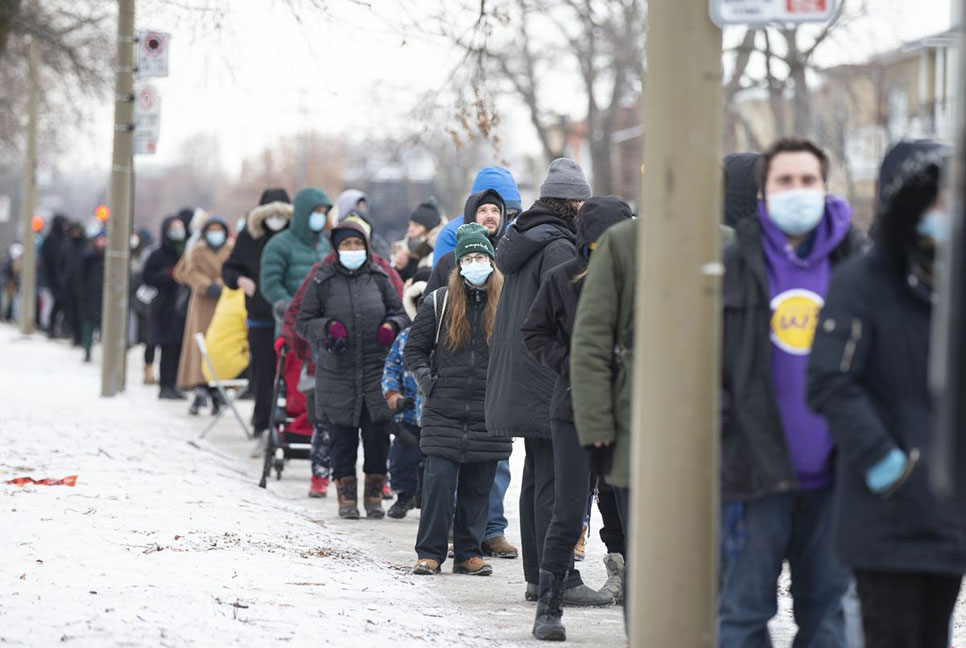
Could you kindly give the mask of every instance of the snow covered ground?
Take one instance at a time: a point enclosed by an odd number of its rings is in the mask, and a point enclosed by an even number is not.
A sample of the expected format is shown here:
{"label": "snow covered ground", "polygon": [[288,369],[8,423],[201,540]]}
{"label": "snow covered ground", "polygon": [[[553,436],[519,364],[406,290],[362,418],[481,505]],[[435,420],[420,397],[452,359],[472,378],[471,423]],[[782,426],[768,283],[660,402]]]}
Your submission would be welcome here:
{"label": "snow covered ground", "polygon": [[[340,521],[333,492],[326,500],[307,500],[308,462],[291,462],[282,478],[259,490],[260,461],[248,458],[250,444],[227,415],[203,441],[198,438],[209,416],[188,417],[185,402],[158,401],[155,388],[140,385],[140,348],[129,354],[129,390],[114,399],[99,399],[99,353],[91,366],[80,363],[81,352],[38,335],[24,339],[12,326],[0,325],[0,562],[0,645],[19,646],[361,646],[537,646],[529,633],[535,604],[523,602],[524,582],[520,560],[491,560],[496,574],[489,579],[452,575],[448,570],[434,578],[410,576],[418,511],[403,520]],[[620,609],[565,610],[570,645],[626,647]],[[597,588],[605,579],[596,517],[586,561],[579,566],[586,582]],[[512,457],[513,479],[506,501],[510,540],[519,546],[517,507],[523,447]],[[777,648],[790,647],[794,626],[787,590],[771,627]],[[15,486],[2,483],[18,476],[59,478],[77,474],[76,486]],[[957,608],[956,643],[963,646],[966,608]],[[246,420],[252,404],[241,403]]]}

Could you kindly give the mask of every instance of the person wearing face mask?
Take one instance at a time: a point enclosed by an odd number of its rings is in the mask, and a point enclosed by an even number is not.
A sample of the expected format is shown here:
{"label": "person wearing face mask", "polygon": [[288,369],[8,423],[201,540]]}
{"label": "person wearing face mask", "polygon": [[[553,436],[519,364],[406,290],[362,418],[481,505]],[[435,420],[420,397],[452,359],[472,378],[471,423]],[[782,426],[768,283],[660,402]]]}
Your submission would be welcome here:
{"label": "person wearing face mask", "polygon": [[221,267],[232,251],[232,243],[228,238],[228,225],[222,218],[210,217],[201,227],[199,242],[186,253],[187,260],[175,270],[174,278],[191,289],[191,295],[188,302],[178,375],[178,385],[182,390],[194,390],[194,397],[189,407],[189,414],[196,415],[202,406],[206,405],[210,395],[212,404],[212,414],[216,414],[223,404],[216,389],[210,388],[202,370],[202,358],[194,338],[195,332],[205,333],[209,327],[224,285],[221,275]]}
{"label": "person wearing face mask", "polygon": [[304,294],[295,323],[297,334],[312,346],[316,356],[314,401],[317,419],[325,423],[331,440],[330,451],[333,478],[337,484],[339,516],[348,519],[359,519],[356,463],[360,432],[364,449],[364,507],[368,518],[381,519],[385,514],[382,504],[389,445],[390,412],[382,395],[381,382],[385,358],[397,334],[409,324],[399,296],[385,271],[371,261],[367,231],[360,223],[345,221],[332,229],[331,238],[338,260],[318,266]]}
{"label": "person wearing face mask", "polygon": [[148,255],[143,268],[143,282],[159,291],[156,298],[160,303],[155,315],[150,319],[148,329],[148,345],[160,347],[159,398],[175,400],[184,399],[185,395],[176,387],[176,382],[185,322],[185,318],[176,307],[178,285],[173,276],[176,267],[183,254],[187,238],[187,227],[179,216],[168,216],[163,220],[160,230],[160,245]]}
{"label": "person wearing face mask", "polygon": [[[543,640],[562,640],[567,636],[561,620],[564,589],[569,573],[574,571],[574,546],[581,534],[591,477],[590,457],[580,443],[575,427],[570,382],[570,345],[577,308],[587,271],[587,265],[600,235],[612,226],[631,219],[630,207],[616,195],[589,199],[581,206],[577,237],[578,257],[553,269],[542,284],[521,329],[525,345],[532,358],[554,371],[556,379],[550,410],[555,474],[567,477],[555,480],[555,493],[552,518],[547,531],[540,570],[539,599],[533,635]],[[614,602],[613,593],[602,589],[598,594],[602,605]],[[623,558],[618,555],[609,559],[619,562],[618,574],[623,569]]]}
{"label": "person wearing face mask", "polygon": [[929,484],[930,462],[937,452],[931,433],[937,412],[928,382],[936,251],[948,237],[949,217],[942,186],[948,151],[934,145],[916,146],[889,179],[882,179],[873,250],[841,266],[832,280],[818,326],[808,369],[808,403],[826,420],[836,443],[838,470],[832,522],[838,556],[853,570],[859,595],[866,643],[868,647],[943,648],[949,645],[950,620],[966,567],[966,511],[960,502],[936,498]]}
{"label": "person wearing face mask", "polygon": [[275,323],[271,306],[260,289],[259,282],[262,252],[270,240],[288,227],[293,210],[288,194],[283,188],[265,189],[260,198],[259,205],[246,214],[244,228],[237,235],[233,249],[222,267],[222,279],[229,289],[241,289],[244,294],[248,343],[251,359],[251,383],[255,398],[252,424],[256,437],[256,444],[252,451],[252,457],[262,456],[265,442],[264,434],[269,424],[275,367],[274,333]]}
{"label": "person wearing face mask", "polygon": [[436,240],[442,228],[448,222],[440,215],[439,208],[434,198],[416,206],[410,215],[404,248],[400,249],[394,256],[394,267],[404,282],[412,278],[419,268],[430,268],[432,264],[431,259]]}
{"label": "person wearing face mask", "polygon": [[826,422],[807,407],[805,386],[807,366],[818,319],[832,278],[842,262],[863,250],[864,238],[851,224],[851,210],[846,202],[825,192],[829,163],[826,154],[809,140],[789,138],[776,141],[758,160],[758,178],[761,191],[756,216],[735,223],[736,237],[724,250],[722,369],[722,474],[721,589],[719,599],[719,634],[722,648],[764,644],[769,641],[767,623],[776,612],[776,583],[786,559],[791,567],[793,604],[798,628],[795,643],[801,646],[845,646],[843,601],[850,575],[832,551],[830,524],[834,486],[834,442]]}
{"label": "person wearing face mask", "polygon": [[455,252],[458,266],[452,270],[447,285],[426,296],[419,308],[404,354],[405,363],[415,378],[423,397],[420,448],[427,458],[424,465],[422,503],[416,544],[417,562],[412,573],[419,575],[436,575],[447,556],[447,536],[452,525],[454,550],[453,573],[484,576],[492,575],[492,567],[483,560],[481,544],[489,509],[489,500],[498,462],[509,457],[512,447],[511,438],[490,436],[487,431],[484,408],[489,351],[502,285],[502,275],[495,267],[494,250],[482,226],[470,222],[460,228]]}
{"label": "person wearing face mask", "polygon": [[[555,372],[537,363],[527,353],[520,329],[541,285],[554,267],[576,258],[577,210],[592,195],[580,165],[566,157],[553,160],[540,190],[540,198],[510,226],[497,249],[496,261],[505,281],[491,343],[491,358],[488,370],[485,411],[487,428],[493,435],[523,437],[526,454],[520,498],[520,519],[524,574],[527,585],[525,599],[536,600],[538,594],[539,572],[546,533],[553,509],[554,485],[554,463],[550,418],[550,407],[556,376]],[[568,576],[565,603],[595,605],[597,592],[584,587],[577,571]],[[589,591],[594,597],[582,596]]]}

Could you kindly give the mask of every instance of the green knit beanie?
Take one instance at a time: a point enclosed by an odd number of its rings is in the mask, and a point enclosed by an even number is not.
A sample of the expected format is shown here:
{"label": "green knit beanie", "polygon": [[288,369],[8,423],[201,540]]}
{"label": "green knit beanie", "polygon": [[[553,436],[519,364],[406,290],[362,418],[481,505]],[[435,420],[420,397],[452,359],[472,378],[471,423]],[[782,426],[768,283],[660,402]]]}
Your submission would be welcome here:
{"label": "green knit beanie", "polygon": [[495,252],[492,244],[487,235],[487,230],[482,226],[476,223],[469,223],[461,226],[457,229],[457,242],[455,248],[455,257],[457,262],[464,256],[468,254],[478,253],[482,253],[486,254],[492,258],[495,258]]}

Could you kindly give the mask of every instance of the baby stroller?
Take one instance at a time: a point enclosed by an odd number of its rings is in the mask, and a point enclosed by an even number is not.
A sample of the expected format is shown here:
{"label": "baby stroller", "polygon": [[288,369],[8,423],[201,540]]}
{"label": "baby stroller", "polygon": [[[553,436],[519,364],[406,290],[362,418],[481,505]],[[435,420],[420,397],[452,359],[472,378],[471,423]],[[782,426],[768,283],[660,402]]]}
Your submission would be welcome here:
{"label": "baby stroller", "polygon": [[308,421],[306,415],[305,396],[298,391],[298,378],[302,363],[296,355],[287,351],[287,346],[282,346],[277,361],[272,401],[274,405],[270,414],[268,433],[266,440],[263,470],[259,486],[265,488],[269,476],[274,468],[276,475],[276,480],[280,480],[286,461],[290,459],[310,459],[313,426]]}

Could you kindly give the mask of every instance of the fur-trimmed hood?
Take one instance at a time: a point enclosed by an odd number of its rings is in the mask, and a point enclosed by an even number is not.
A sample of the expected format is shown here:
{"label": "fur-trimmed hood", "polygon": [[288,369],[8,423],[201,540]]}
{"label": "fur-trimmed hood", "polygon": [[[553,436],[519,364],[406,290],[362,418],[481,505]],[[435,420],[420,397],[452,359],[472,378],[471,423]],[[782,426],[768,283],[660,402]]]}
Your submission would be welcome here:
{"label": "fur-trimmed hood", "polygon": [[402,301],[403,305],[405,311],[413,322],[416,316],[419,302],[427,285],[427,281],[417,281],[407,286],[404,290]]}
{"label": "fur-trimmed hood", "polygon": [[245,227],[253,239],[260,239],[265,233],[264,220],[270,216],[275,215],[284,217],[286,222],[290,222],[293,214],[293,206],[289,203],[279,201],[275,201],[262,205],[258,206],[249,211],[246,217],[246,223]]}

